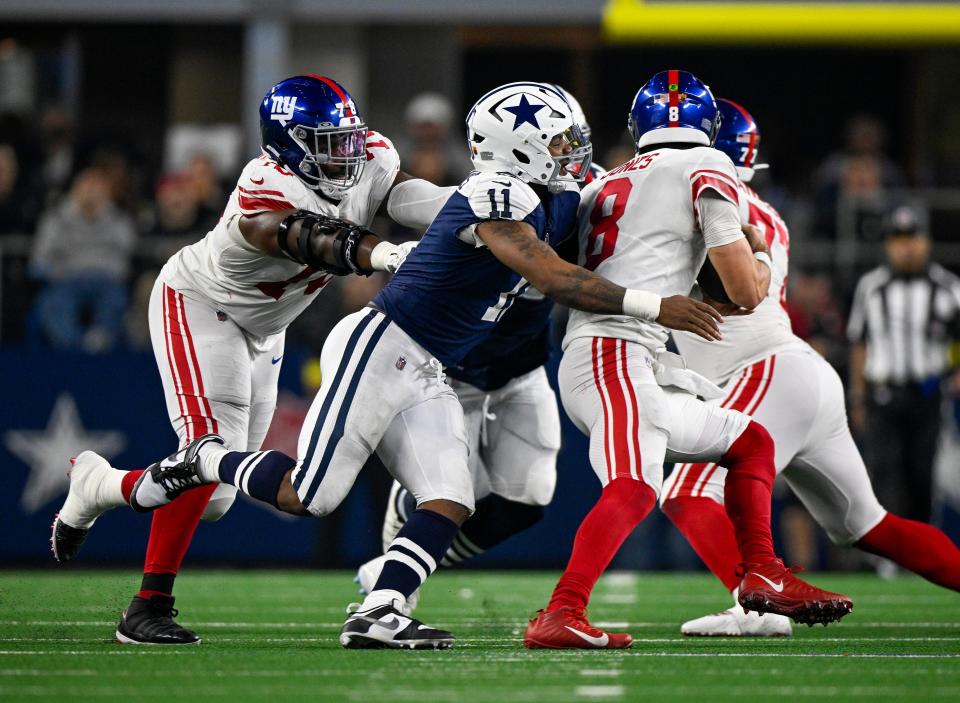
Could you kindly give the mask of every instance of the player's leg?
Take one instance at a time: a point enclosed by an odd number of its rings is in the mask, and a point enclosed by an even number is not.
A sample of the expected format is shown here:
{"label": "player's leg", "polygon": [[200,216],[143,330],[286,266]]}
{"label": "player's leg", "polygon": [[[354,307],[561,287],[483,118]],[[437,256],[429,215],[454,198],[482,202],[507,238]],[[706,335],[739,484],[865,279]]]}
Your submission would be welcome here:
{"label": "player's leg", "polygon": [[712,459],[728,469],[724,487],[725,508],[734,530],[743,565],[743,577],[738,588],[738,601],[744,608],[761,612],[771,612],[789,616],[798,622],[829,622],[840,619],[852,609],[852,602],[845,596],[816,588],[796,577],[775,555],[770,527],[770,505],[775,469],[774,443],[766,428],[739,412],[708,404],[685,392],[667,388],[671,417],[668,457],[690,463]]}
{"label": "player's leg", "polygon": [[[679,464],[664,483],[660,507],[684,535],[707,566],[733,595],[734,608],[683,623],[681,632],[690,635],[757,636],[784,636],[792,633],[788,618],[774,614],[761,617],[754,612],[744,613],[737,603],[738,587],[741,579],[737,574],[741,559],[734,529],[724,506],[724,489],[728,470],[714,462],[695,464]],[[717,405],[749,414],[769,431],[775,442],[775,465],[783,466],[795,453],[807,434],[819,407],[818,397],[806,387],[805,355],[781,354],[775,358],[763,359],[746,367],[726,384],[724,397]]]}
{"label": "player's leg", "polygon": [[[194,301],[158,282],[151,297],[150,316],[151,335],[173,426],[184,447],[206,433],[220,433],[229,447],[246,448],[250,390],[250,366],[243,334],[231,321],[218,319],[216,311],[207,304]],[[165,619],[151,617],[145,603],[169,603],[175,580],[195,531],[217,486],[208,486],[186,495],[175,503],[155,512],[152,517],[141,587],[118,626],[118,639],[127,642],[153,642],[161,634],[159,624]],[[124,488],[130,484],[131,471]],[[137,617],[141,609],[147,612]]]}
{"label": "player's leg", "polygon": [[666,416],[661,389],[655,384],[647,352],[641,347],[612,339],[595,338],[574,340],[566,350],[560,366],[560,388],[565,409],[578,427],[590,436],[590,463],[603,486],[600,498],[581,523],[576,535],[570,558],[547,606],[527,627],[524,645],[531,648],[628,648],[633,642],[629,635],[602,632],[586,622],[585,611],[592,589],[626,538],[655,505],[662,476],[662,464],[666,443]]}
{"label": "player's leg", "polygon": [[821,359],[817,373],[825,400],[808,444],[784,472],[785,479],[816,520],[824,527],[833,542],[842,545],[850,545],[889,559],[943,587],[960,591],[960,551],[944,533],[932,525],[900,517],[886,512],[876,498],[865,465],[849,432],[843,401],[842,383],[834,370]]}

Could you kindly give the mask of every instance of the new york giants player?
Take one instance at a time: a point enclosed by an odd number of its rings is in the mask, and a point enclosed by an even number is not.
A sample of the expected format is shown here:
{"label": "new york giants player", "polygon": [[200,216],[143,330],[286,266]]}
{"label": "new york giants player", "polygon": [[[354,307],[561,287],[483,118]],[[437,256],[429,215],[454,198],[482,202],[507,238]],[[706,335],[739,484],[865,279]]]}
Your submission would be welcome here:
{"label": "new york giants player", "polygon": [[[773,265],[768,297],[747,317],[728,317],[723,327],[724,340],[707,345],[685,332],[675,334],[675,342],[688,366],[723,387],[724,397],[711,402],[749,414],[768,429],[776,444],[775,467],[834,542],[884,556],[944,587],[960,590],[960,550],[937,528],[887,513],[876,500],[865,466],[848,429],[842,382],[833,368],[808,345],[793,334],[784,306],[790,235],[778,212],[747,185],[753,178],[761,134],[752,116],[742,106],[722,98],[719,103],[722,122],[715,146],[731,158],[738,173],[741,217],[761,230],[769,247]],[[781,615],[746,613],[736,605],[739,582],[735,572],[740,559],[732,526],[723,506],[726,469],[714,463],[676,464],[661,493],[661,506],[715,575],[733,593],[735,605],[725,611],[682,624],[683,634],[707,636],[790,636],[790,621]]]}
{"label": "new york giants player", "polygon": [[[304,75],[283,80],[270,89],[259,108],[263,154],[246,164],[219,223],[204,239],[175,253],[161,271],[153,290],[149,310],[150,331],[170,418],[183,446],[212,431],[222,436],[227,446],[239,450],[258,450],[269,425],[275,405],[285,330],[334,275],[396,269],[405,251],[372,235],[358,236],[331,228],[317,219],[326,214],[368,225],[379,210],[387,209],[409,227],[423,222],[398,214],[412,197],[423,201],[440,189],[399,172],[399,157],[387,138],[368,129],[349,94],[338,82],[324,76]],[[153,516],[142,585],[117,626],[117,640],[132,643],[194,644],[200,637],[172,621],[172,586],[199,520],[218,520],[232,504],[237,489],[225,484],[196,490]],[[136,474],[128,474],[121,488],[106,462],[90,452],[80,455],[71,473],[71,491],[54,525],[52,542],[55,557],[62,562],[74,558],[96,517],[84,506],[99,477],[109,477],[115,502],[128,498]]]}
{"label": "new york giants player", "polygon": [[[228,482],[253,497],[293,514],[324,516],[342,502],[369,455],[375,450],[397,480],[414,495],[418,506],[389,546],[381,575],[361,606],[344,624],[339,638],[343,647],[444,648],[453,645],[453,635],[401,614],[404,602],[436,568],[474,504],[462,408],[444,377],[443,366],[455,366],[491,332],[515,298],[531,284],[559,302],[592,311],[660,321],[668,326],[717,337],[716,313],[710,306],[681,295],[666,298],[614,285],[602,277],[560,259],[548,243],[573,227],[579,195],[576,181],[566,170],[572,159],[590,157],[580,151],[580,132],[562,95],[546,84],[512,83],[487,93],[472,109],[467,119],[472,157],[477,169],[448,200],[402,268],[368,309],[343,318],[328,338],[321,354],[323,384],[304,422],[296,460],[276,451],[249,452],[229,451],[216,433],[207,434],[139,475],[128,501],[137,510],[154,510],[199,485]],[[93,495],[86,507],[92,512],[103,509],[107,501]]]}
{"label": "new york giants player", "polygon": [[[852,608],[849,598],[812,587],[796,578],[775,556],[770,531],[770,500],[774,474],[772,440],[764,428],[743,414],[698,400],[719,394],[719,389],[701,376],[684,368],[678,356],[664,352],[667,330],[656,324],[615,315],[571,312],[559,374],[561,398],[568,415],[590,439],[590,462],[604,486],[600,499],[579,527],[570,560],[549,604],[528,626],[523,643],[530,648],[620,648],[632,645],[630,635],[606,633],[590,625],[584,613],[592,587],[626,537],[654,506],[661,486],[664,458],[711,459],[727,466],[727,508],[745,567],[739,595],[744,608],[788,614],[799,620],[829,622],[840,618]],[[625,286],[651,288],[663,295],[689,291],[705,257],[709,256],[733,302],[751,309],[763,300],[770,280],[770,262],[763,241],[748,242],[741,232],[735,171],[730,159],[711,147],[718,125],[718,111],[710,90],[689,72],[671,70],[656,74],[635,96],[628,123],[639,154],[585,189],[579,217],[583,265]]]}
{"label": "new york giants player", "polygon": [[[537,523],[552,498],[556,481],[556,460],[561,444],[560,414],[544,368],[552,347],[551,300],[533,288],[517,298],[487,339],[470,352],[460,364],[446,368],[451,385],[463,406],[476,503],[475,512],[458,533],[442,563],[446,565],[467,561]],[[394,481],[381,531],[385,551],[417,505],[413,496]],[[552,85],[568,102],[584,139],[583,153],[592,152],[591,129],[577,99],[559,85]],[[361,565],[356,578],[363,593],[369,592],[378,578],[386,557],[381,555]],[[606,172],[590,160],[578,157],[568,162],[568,169],[587,168],[583,185]],[[571,235],[560,254],[569,260],[576,261],[576,240]],[[418,591],[407,598],[406,613],[412,612],[418,601]]]}

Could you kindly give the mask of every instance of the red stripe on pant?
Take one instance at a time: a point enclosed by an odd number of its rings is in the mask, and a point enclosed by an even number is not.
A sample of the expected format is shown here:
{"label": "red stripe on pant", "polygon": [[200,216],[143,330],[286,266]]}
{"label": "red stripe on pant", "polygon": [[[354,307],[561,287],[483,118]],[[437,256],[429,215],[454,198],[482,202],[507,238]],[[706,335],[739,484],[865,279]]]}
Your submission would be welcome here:
{"label": "red stripe on pant", "polygon": [[[721,407],[742,411],[750,404],[758,392],[764,380],[763,371],[767,360],[761,360],[748,367],[741,378],[721,404]],[[699,491],[716,468],[716,463],[699,463],[681,466],[675,469],[685,471],[675,484],[670,498],[699,495]]]}
{"label": "red stripe on pant", "polygon": [[602,366],[604,389],[611,403],[612,412],[611,425],[607,429],[612,435],[615,457],[615,467],[608,467],[610,479],[633,477],[632,462],[630,456],[630,437],[632,428],[626,398],[619,374],[617,360],[618,340],[603,338],[600,361]]}
{"label": "red stripe on pant", "polygon": [[[184,420],[187,444],[202,433],[218,430],[208,399],[203,394],[203,382],[192,337],[184,310],[182,295],[165,286],[165,323],[168,359],[177,389],[177,394]],[[186,492],[168,505],[155,511],[152,518],[150,535],[147,546],[144,573],[177,574],[199,521],[216,485],[209,485]]]}

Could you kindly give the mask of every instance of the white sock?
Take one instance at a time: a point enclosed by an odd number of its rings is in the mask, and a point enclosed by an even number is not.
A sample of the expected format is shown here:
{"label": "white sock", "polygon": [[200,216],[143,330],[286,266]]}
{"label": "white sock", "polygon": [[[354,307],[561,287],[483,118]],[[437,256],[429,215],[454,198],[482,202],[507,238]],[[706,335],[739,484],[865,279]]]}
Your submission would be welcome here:
{"label": "white sock", "polygon": [[221,481],[219,474],[220,461],[230,450],[223,446],[214,442],[207,442],[200,449],[198,453],[199,458],[198,467],[198,472],[202,480],[206,483],[217,483]]}
{"label": "white sock", "polygon": [[387,589],[373,590],[368,594],[359,608],[359,612],[364,612],[374,608],[389,604],[398,610],[402,610],[402,606],[405,602],[405,597],[399,591]]}

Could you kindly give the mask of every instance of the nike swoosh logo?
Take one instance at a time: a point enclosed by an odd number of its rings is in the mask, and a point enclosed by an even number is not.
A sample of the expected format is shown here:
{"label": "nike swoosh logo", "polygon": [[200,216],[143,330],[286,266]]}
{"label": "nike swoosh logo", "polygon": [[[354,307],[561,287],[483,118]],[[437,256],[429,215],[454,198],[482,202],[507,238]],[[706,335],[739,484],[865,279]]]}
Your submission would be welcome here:
{"label": "nike swoosh logo", "polygon": [[756,572],[755,575],[770,585],[775,591],[779,593],[783,591],[784,585],[782,579],[779,583],[775,583],[766,577]]}
{"label": "nike swoosh logo", "polygon": [[510,187],[512,184],[509,182],[494,181],[493,182],[504,186],[506,187]]}
{"label": "nike swoosh logo", "polygon": [[565,626],[565,628],[595,647],[601,648],[606,647],[609,642],[609,637],[606,633],[599,637],[595,637],[582,632],[569,626]]}
{"label": "nike swoosh logo", "polygon": [[396,630],[400,627],[400,622],[395,616],[391,621],[381,620],[375,621],[375,625],[376,624],[386,629],[391,630]]}
{"label": "nike swoosh logo", "polygon": [[272,364],[275,365],[279,363],[283,357],[283,354],[278,357],[272,358]]}
{"label": "nike swoosh logo", "polygon": [[260,185],[264,183],[264,178],[261,178],[258,180],[251,177],[250,179],[252,183],[259,185]]}

